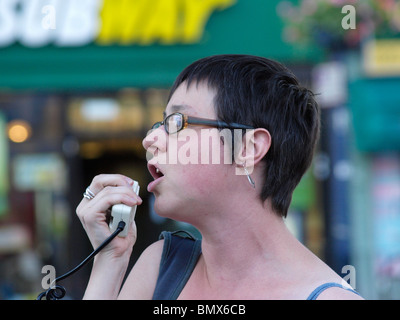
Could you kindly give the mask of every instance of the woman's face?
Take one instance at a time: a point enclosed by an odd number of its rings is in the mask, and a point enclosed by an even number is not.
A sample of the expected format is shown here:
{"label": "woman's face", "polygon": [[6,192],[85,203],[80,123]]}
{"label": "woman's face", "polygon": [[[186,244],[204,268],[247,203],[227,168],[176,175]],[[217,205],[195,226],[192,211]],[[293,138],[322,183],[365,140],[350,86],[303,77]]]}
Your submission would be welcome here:
{"label": "woman's face", "polygon": [[[221,142],[219,131],[215,128],[205,126],[188,124],[188,127],[177,133],[167,135],[163,125],[151,132],[143,141],[143,146],[152,157],[148,162],[148,168],[154,179],[148,186],[148,191],[155,194],[155,210],[160,215],[179,220],[193,223],[191,215],[203,213],[208,214],[213,205],[220,203],[227,182],[226,178],[233,172],[232,165],[224,164],[224,146]],[[215,92],[204,83],[193,83],[188,89],[185,81],[177,89],[172,96],[165,110],[165,116],[177,112],[194,117],[210,119],[216,119],[214,104]]]}

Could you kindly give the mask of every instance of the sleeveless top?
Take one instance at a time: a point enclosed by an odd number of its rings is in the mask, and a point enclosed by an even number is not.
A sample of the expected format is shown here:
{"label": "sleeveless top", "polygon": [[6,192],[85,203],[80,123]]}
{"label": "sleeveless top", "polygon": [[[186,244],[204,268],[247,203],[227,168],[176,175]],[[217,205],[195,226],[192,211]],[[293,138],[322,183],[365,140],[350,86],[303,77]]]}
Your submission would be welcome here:
{"label": "sleeveless top", "polygon": [[[201,254],[201,240],[194,238],[190,233],[183,231],[168,232],[164,231],[160,236],[160,239],[164,239],[164,245],[160,265],[159,274],[153,296],[153,300],[173,300],[177,299],[191,275]],[[307,300],[316,300],[321,293],[325,290],[332,287],[338,287],[352,292],[358,294],[357,292],[340,284],[331,282],[323,284],[315,289],[308,297]]]}

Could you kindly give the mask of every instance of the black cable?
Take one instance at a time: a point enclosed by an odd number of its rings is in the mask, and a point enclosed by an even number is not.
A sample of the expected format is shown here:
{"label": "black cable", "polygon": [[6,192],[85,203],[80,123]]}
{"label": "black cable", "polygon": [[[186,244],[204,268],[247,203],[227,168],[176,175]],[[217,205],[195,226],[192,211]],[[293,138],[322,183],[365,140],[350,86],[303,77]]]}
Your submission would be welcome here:
{"label": "black cable", "polygon": [[50,285],[49,289],[41,293],[37,296],[36,300],[42,300],[45,296],[46,300],[57,300],[61,299],[65,296],[66,292],[65,287],[58,285],[53,286],[52,284],[62,280],[70,276],[79,270],[85,265],[106,246],[124,229],[126,223],[124,221],[120,221],[116,230],[96,249],[76,267],[63,275],[55,279]]}

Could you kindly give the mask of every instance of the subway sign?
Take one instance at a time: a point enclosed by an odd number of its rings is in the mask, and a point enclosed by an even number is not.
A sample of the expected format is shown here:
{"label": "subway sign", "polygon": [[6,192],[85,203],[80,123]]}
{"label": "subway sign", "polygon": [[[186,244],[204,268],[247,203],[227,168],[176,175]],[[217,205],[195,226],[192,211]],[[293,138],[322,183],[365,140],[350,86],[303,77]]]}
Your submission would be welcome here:
{"label": "subway sign", "polygon": [[319,48],[306,46],[296,47],[282,41],[283,23],[276,11],[278,1],[260,0],[0,0],[0,88],[53,90],[102,89],[110,90],[125,87],[147,88],[151,87],[164,88],[169,87],[181,70],[192,62],[202,57],[220,53],[244,53],[264,56],[284,62],[291,61],[310,61],[314,63],[320,58]]}
{"label": "subway sign", "polygon": [[62,47],[76,47],[94,43],[100,45],[139,45],[143,46],[157,44],[165,45],[188,44],[199,43],[203,36],[205,27],[213,12],[227,9],[235,4],[237,0],[0,0],[0,47],[5,47],[18,43],[27,47],[40,47],[51,45]]}

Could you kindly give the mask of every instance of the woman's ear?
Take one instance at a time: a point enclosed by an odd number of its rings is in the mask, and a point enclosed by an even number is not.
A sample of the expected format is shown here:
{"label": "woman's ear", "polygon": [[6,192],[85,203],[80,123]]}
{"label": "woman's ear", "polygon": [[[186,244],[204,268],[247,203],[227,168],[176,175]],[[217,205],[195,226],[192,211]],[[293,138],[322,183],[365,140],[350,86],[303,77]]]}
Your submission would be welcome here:
{"label": "woman's ear", "polygon": [[246,133],[243,137],[241,146],[237,147],[239,148],[235,154],[235,161],[238,167],[246,167],[249,174],[251,174],[254,169],[254,166],[258,164],[262,160],[269,150],[272,142],[272,139],[269,131],[263,128],[258,128],[256,129],[246,130]]}

